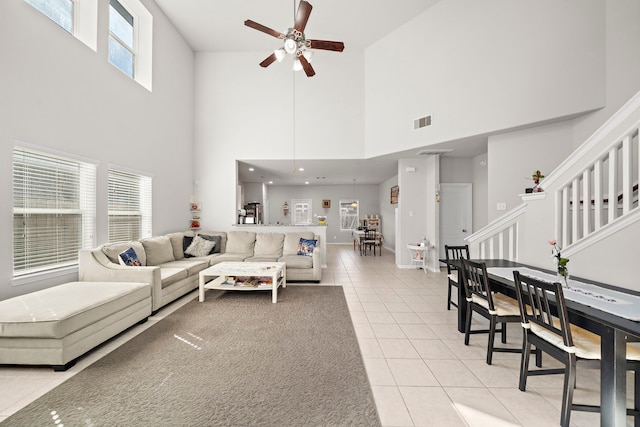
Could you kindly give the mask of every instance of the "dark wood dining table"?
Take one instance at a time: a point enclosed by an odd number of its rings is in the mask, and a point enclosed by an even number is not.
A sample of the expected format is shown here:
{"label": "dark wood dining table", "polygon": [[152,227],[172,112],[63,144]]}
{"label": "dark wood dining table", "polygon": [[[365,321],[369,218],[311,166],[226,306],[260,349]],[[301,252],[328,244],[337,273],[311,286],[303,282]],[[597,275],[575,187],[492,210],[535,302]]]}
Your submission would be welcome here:
{"label": "dark wood dining table", "polygon": [[[640,322],[609,313],[596,308],[567,299],[567,307],[571,322],[600,335],[601,339],[601,416],[601,426],[626,426],[626,343],[634,341],[640,341]],[[497,259],[474,259],[473,261],[485,263],[488,269],[496,267],[501,268],[513,268],[524,267],[547,273],[553,273],[552,271],[530,266],[513,261]],[[488,271],[488,278],[492,289],[515,297],[514,281],[492,274]],[[466,314],[466,306],[463,286],[458,286],[458,330],[464,333],[464,322]],[[606,290],[612,290],[635,297],[640,297],[640,293],[608,284],[576,277],[579,281],[600,287]],[[460,261],[448,261],[451,265],[459,267]],[[636,418],[635,426],[640,426],[640,419]],[[446,264],[446,259],[439,260]],[[462,279],[460,274],[460,284]]]}

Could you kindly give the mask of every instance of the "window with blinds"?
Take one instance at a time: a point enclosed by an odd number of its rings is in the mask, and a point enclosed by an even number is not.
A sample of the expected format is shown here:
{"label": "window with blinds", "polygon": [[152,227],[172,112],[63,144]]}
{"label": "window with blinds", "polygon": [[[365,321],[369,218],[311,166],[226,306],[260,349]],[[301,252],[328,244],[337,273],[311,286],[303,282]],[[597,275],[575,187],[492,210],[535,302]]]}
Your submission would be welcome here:
{"label": "window with blinds", "polygon": [[151,177],[110,168],[108,176],[108,234],[109,242],[136,240],[152,236],[152,181]]}
{"label": "window with blinds", "polygon": [[19,147],[13,148],[13,277],[17,277],[74,266],[78,264],[78,251],[83,248],[90,248],[94,246],[95,222],[95,205],[96,165],[72,159]]}

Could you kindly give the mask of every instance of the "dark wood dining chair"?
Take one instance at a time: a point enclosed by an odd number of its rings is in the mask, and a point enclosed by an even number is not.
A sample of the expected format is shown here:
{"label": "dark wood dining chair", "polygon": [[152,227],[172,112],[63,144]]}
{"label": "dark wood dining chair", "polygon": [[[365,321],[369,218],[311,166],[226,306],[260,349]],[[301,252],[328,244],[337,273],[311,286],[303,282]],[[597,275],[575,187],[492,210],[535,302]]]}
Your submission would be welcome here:
{"label": "dark wood dining chair", "polygon": [[[600,336],[570,323],[563,291],[561,284],[545,282],[519,274],[518,270],[514,272],[514,280],[524,333],[519,383],[519,389],[525,392],[528,376],[564,373],[564,381],[560,425],[564,427],[569,426],[572,410],[599,412],[600,406],[573,404],[573,395],[576,384],[576,366],[578,361],[586,367],[596,368],[600,366],[601,351],[600,346]],[[627,410],[627,414],[635,417],[635,426],[640,425],[638,387],[640,383],[640,350],[635,346],[627,345],[627,370],[634,370],[634,410]],[[529,362],[532,345],[564,364],[565,368],[553,369],[541,369],[529,370]]]}
{"label": "dark wood dining chair", "polygon": [[375,256],[377,244],[377,230],[374,228],[368,228],[364,230],[364,237],[361,243],[361,248],[362,254],[366,256],[368,250],[372,250],[374,256]]}
{"label": "dark wood dining chair", "polygon": [[[469,259],[469,250],[468,245],[460,246],[455,246],[445,245],[445,251],[447,263],[448,284],[447,305],[447,310],[450,310],[451,306],[458,307],[458,302],[454,302],[452,299],[452,289],[454,288],[458,289],[461,278],[458,267],[453,266],[448,262],[452,260]],[[458,294],[456,291],[456,298]]]}
{"label": "dark wood dining chair", "polygon": [[[521,318],[517,300],[503,294],[494,292],[491,289],[486,270],[486,264],[474,262],[467,259],[461,259],[462,267],[462,282],[465,291],[467,308],[466,314],[465,337],[465,345],[469,344],[470,334],[488,333],[486,364],[492,365],[493,352],[520,353],[522,348],[495,347],[495,332],[501,332],[501,343],[507,343],[507,323],[521,323]],[[483,329],[471,330],[471,324],[473,311],[489,320],[489,329]],[[501,327],[497,328],[499,322]]]}

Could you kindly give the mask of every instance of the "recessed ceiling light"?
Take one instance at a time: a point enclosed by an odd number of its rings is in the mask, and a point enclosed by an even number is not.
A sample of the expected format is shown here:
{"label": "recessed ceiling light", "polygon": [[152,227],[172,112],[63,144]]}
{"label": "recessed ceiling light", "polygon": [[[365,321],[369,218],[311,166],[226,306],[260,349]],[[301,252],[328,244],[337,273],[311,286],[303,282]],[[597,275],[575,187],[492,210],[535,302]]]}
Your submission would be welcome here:
{"label": "recessed ceiling light", "polygon": [[251,166],[248,170],[252,172],[256,170],[252,167]]}
{"label": "recessed ceiling light", "polygon": [[270,181],[267,183],[272,184],[273,184],[273,181]]}
{"label": "recessed ceiling light", "polygon": [[305,184],[308,185],[309,183],[309,181],[305,181]]}
{"label": "recessed ceiling light", "polygon": [[298,171],[302,172],[302,171],[306,170],[302,167],[301,167],[297,169],[299,170]]}

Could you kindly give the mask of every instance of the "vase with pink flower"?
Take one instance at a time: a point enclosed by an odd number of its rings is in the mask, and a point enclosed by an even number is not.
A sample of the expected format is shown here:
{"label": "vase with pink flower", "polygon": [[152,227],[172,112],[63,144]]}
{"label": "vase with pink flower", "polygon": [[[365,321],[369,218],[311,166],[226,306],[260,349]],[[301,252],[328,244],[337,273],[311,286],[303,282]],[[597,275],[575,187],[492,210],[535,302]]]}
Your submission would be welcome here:
{"label": "vase with pink flower", "polygon": [[567,264],[569,261],[569,259],[561,256],[561,249],[558,245],[556,239],[552,239],[548,241],[552,246],[552,254],[555,259],[556,269],[557,275],[560,282],[564,287],[568,289],[570,288],[568,283],[569,275]]}

